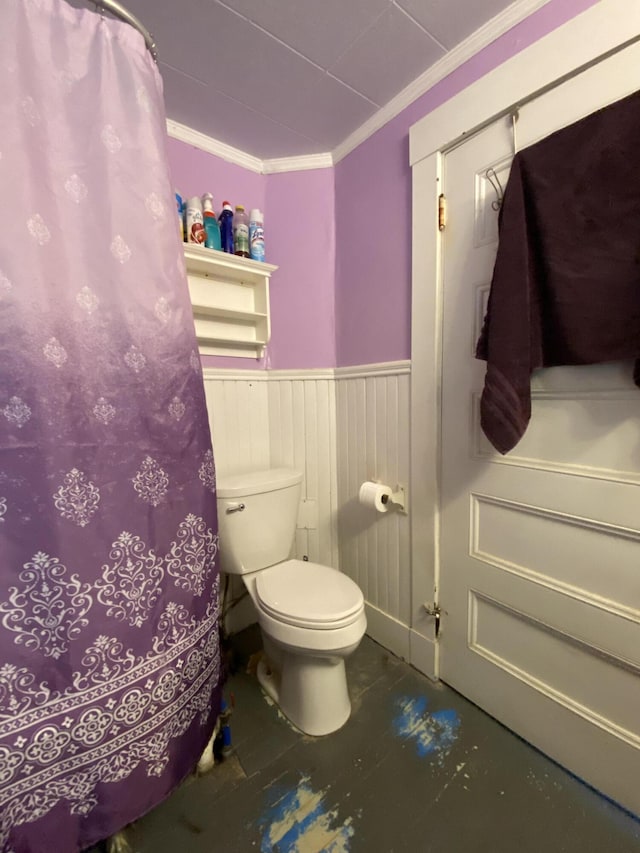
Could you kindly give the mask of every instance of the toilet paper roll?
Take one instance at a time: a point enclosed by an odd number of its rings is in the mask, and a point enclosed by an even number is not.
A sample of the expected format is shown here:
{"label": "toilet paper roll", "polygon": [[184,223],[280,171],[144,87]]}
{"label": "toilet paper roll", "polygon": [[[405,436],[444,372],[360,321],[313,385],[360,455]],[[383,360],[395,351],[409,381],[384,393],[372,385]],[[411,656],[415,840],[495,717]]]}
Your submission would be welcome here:
{"label": "toilet paper roll", "polygon": [[361,485],[359,493],[359,501],[364,505],[372,508],[379,512],[387,512],[390,504],[389,500],[392,494],[392,490],[389,486],[368,481]]}

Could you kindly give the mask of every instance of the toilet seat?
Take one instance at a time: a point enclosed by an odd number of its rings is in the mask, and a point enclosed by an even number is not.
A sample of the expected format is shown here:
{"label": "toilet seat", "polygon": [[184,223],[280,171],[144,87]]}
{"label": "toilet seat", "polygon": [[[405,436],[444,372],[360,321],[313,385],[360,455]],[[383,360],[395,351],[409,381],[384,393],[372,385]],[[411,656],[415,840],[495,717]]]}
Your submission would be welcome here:
{"label": "toilet seat", "polygon": [[261,610],[273,619],[291,626],[320,630],[332,630],[350,625],[359,619],[364,609],[364,599],[361,590],[349,577],[330,567],[306,561],[288,560],[260,572],[256,580],[256,594]]}

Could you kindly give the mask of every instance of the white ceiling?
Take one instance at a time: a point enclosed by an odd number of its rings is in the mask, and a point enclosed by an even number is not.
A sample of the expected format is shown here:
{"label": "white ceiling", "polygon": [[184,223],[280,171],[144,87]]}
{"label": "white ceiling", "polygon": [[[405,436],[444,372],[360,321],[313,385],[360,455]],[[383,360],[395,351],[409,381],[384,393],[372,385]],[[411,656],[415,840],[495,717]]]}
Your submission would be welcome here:
{"label": "white ceiling", "polygon": [[256,157],[266,159],[332,151],[384,105],[474,31],[511,4],[511,0],[123,0],[126,6],[152,33],[157,43],[168,117]]}

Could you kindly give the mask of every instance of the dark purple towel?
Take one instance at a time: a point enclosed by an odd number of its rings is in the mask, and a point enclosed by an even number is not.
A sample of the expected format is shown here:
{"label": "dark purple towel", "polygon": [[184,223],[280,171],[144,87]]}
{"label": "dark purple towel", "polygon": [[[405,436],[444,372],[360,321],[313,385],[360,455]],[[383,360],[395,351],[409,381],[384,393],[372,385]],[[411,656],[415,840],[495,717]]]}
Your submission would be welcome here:
{"label": "dark purple towel", "polygon": [[[514,159],[500,214],[499,243],[484,326],[476,350],[476,357],[488,361],[481,403],[481,425],[490,442],[503,454],[514,448],[525,432],[531,415],[530,376],[533,369],[550,366],[589,364],[640,357],[640,91],[592,114],[518,153]],[[633,379],[640,385],[640,369],[637,363]]]}

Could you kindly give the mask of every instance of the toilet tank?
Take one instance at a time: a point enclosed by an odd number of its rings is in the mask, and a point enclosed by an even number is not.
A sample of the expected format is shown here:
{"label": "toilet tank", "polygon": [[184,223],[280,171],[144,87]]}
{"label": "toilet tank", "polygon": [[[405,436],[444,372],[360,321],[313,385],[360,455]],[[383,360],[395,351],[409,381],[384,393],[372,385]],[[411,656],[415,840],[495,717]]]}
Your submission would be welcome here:
{"label": "toilet tank", "polygon": [[302,472],[287,468],[278,468],[251,472],[219,478],[216,486],[220,544],[221,571],[230,574],[244,574],[262,569],[288,559],[293,545],[301,490]]}

